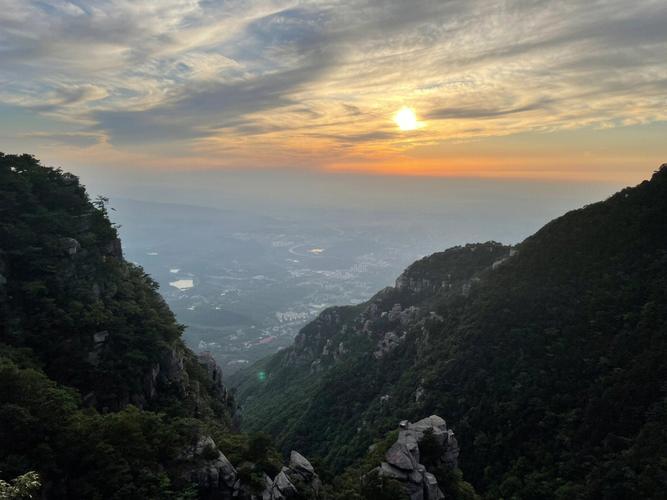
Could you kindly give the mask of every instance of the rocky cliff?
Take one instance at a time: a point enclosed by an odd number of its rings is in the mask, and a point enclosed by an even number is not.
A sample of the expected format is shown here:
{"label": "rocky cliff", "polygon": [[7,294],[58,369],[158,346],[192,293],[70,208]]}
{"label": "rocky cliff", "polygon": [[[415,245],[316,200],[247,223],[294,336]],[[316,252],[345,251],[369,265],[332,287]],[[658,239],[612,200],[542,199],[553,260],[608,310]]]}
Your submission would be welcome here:
{"label": "rocky cliff", "polygon": [[488,242],[483,244],[470,244],[434,254],[415,263],[397,278],[395,287],[389,287],[379,292],[366,303],[356,307],[335,307],[325,310],[312,322],[301,330],[295,339],[293,346],[280,355],[281,365],[286,368],[297,368],[306,367],[312,372],[319,371],[341,360],[350,352],[348,340],[361,334],[372,343],[374,358],[379,359],[400,345],[407,337],[409,332],[429,322],[441,319],[434,310],[440,301],[458,297],[465,297],[483,278],[516,253],[516,249],[494,242]]}

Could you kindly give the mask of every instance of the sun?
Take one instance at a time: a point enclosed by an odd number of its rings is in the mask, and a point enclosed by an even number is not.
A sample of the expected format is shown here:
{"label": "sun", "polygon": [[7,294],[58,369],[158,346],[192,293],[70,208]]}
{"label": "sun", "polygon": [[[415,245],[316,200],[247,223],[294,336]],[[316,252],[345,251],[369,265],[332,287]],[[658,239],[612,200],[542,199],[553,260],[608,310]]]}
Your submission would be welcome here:
{"label": "sun", "polygon": [[414,109],[406,106],[399,110],[395,115],[394,120],[402,131],[409,131],[414,130],[418,128],[418,124],[416,116]]}

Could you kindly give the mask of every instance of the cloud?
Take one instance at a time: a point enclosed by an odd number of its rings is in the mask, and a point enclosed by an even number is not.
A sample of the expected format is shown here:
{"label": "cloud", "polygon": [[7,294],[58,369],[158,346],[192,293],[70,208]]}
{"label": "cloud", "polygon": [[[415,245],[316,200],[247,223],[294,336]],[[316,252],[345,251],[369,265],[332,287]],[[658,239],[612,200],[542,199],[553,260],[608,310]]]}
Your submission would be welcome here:
{"label": "cloud", "polygon": [[73,132],[61,133],[35,132],[37,133],[22,134],[20,137],[24,139],[29,138],[36,139],[41,142],[43,141],[47,143],[55,144],[59,144],[81,148],[89,147],[100,143],[103,139],[97,134]]}
{"label": "cloud", "polygon": [[[431,0],[408,2],[401,0],[228,0],[224,2],[187,0],[114,0],[68,1],[6,0],[0,15],[0,102],[21,107],[76,126],[90,136],[59,138],[83,142],[102,135],[104,144],[129,149],[146,143],[180,148],[183,157],[204,147],[208,154],[233,151],[244,163],[263,150],[282,158],[324,163],[333,155],[372,156],[383,150],[403,153],[449,141],[515,133],[667,120],[667,4],[661,0],[646,0],[629,7],[625,0],[599,0],[590,2]],[[397,134],[391,117],[403,105],[413,106],[426,126],[415,134]]]}
{"label": "cloud", "polygon": [[444,108],[432,110],[426,114],[426,118],[431,120],[462,119],[483,119],[504,116],[532,111],[545,109],[551,101],[546,99],[543,99],[538,101],[516,107],[508,108],[499,108],[461,107]]}
{"label": "cloud", "polygon": [[[99,111],[92,114],[98,129],[109,133],[112,142],[136,142],[160,140],[188,139],[212,134],[217,129],[233,124],[243,123],[243,117],[251,113],[300,104],[291,95],[309,82],[321,76],[331,67],[333,57],[326,57],[324,52],[310,55],[308,63],[297,67],[230,82],[210,82],[184,87],[174,97],[146,110],[138,111]],[[313,116],[316,112],[302,107],[297,112]]]}

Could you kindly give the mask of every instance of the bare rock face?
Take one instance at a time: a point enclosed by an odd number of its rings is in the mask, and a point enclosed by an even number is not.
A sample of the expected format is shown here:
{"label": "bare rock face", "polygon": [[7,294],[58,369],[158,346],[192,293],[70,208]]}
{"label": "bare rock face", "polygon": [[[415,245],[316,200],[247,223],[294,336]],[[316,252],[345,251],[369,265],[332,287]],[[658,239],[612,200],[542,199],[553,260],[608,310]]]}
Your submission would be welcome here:
{"label": "bare rock face", "polygon": [[314,321],[309,324],[307,328],[302,329],[295,338],[294,344],[289,350],[283,361],[283,365],[287,367],[310,366],[322,356],[334,356],[328,351],[331,347],[331,337],[339,332],[339,328],[342,322],[339,310],[340,308],[333,307],[323,311]]}
{"label": "bare rock face", "polygon": [[280,500],[296,496],[297,491],[294,485],[292,484],[287,475],[284,468],[275,478],[272,484],[270,492],[270,500]]}
{"label": "bare rock face", "polygon": [[105,330],[93,334],[93,349],[87,353],[87,361],[94,366],[98,366],[106,343],[109,336],[109,332]]}
{"label": "bare rock face", "polygon": [[401,336],[391,330],[390,332],[386,332],[380,341],[378,341],[377,347],[373,354],[376,359],[380,359],[381,358],[388,353],[392,351],[401,344],[404,339],[404,336]]}
{"label": "bare rock face", "polygon": [[281,500],[296,497],[314,499],[320,498],[320,493],[322,484],[314,469],[308,460],[296,451],[291,451],[289,465],[284,467],[264,493],[262,497],[263,500]]}
{"label": "bare rock face", "polygon": [[201,492],[212,497],[225,499],[234,497],[238,489],[237,472],[231,463],[218,448],[210,436],[201,436],[194,445],[184,450],[181,457],[188,465],[182,472],[183,480],[195,483]]}
{"label": "bare rock face", "polygon": [[234,467],[216,445],[211,436],[201,436],[193,445],[183,450],[180,456],[181,462],[181,477],[183,481],[193,483],[197,486],[201,498],[225,500],[237,499],[242,500],[286,500],[292,498],[305,498],[316,500],[320,498],[322,483],[309,461],[295,450],[291,452],[289,463],[272,479],[267,475],[263,474],[264,490],[260,493],[254,493],[245,485]]}
{"label": "bare rock face", "polygon": [[420,463],[420,445],[424,440],[426,436],[435,440],[441,453],[436,459],[437,464],[452,469],[456,467],[459,453],[459,448],[452,430],[447,429],[446,422],[436,414],[414,423],[403,421],[399,424],[399,435],[396,441],[386,453],[384,462],[376,469],[379,475],[401,482],[408,498],[412,500],[444,500],[444,495],[438,485],[437,478]]}
{"label": "bare rock face", "polygon": [[223,374],[222,370],[213,357],[208,351],[197,355],[198,362],[205,368],[217,391],[227,393],[223,383]]}
{"label": "bare rock face", "polygon": [[58,244],[60,249],[65,255],[72,256],[76,255],[81,249],[81,245],[76,239],[67,237],[63,237],[58,240]]}
{"label": "bare rock face", "polygon": [[297,452],[293,450],[290,455],[289,469],[295,473],[307,478],[312,478],[315,474],[314,468],[307,459]]}
{"label": "bare rock face", "polygon": [[120,259],[123,257],[121,240],[118,238],[114,238],[108,242],[103,249],[104,253],[110,256]]}

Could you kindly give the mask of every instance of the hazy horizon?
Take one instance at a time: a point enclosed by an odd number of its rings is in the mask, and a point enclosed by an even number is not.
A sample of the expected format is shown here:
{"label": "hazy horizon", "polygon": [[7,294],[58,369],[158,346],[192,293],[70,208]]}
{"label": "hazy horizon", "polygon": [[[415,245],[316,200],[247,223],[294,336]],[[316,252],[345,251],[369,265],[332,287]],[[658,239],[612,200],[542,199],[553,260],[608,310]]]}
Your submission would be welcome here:
{"label": "hazy horizon", "polygon": [[665,160],[667,73],[667,5],[660,0],[579,2],[425,1],[236,0],[223,2],[170,0],[131,2],[124,0],[47,2],[8,0],[0,13],[0,151],[34,153],[46,163],[61,165],[67,169],[98,168],[152,171],[157,179],[168,170],[285,169],[308,172],[343,172],[429,176],[572,180],[636,184]]}
{"label": "hazy horizon", "polygon": [[181,322],[188,326],[187,340],[194,349],[211,351],[230,370],[290,344],[298,329],[327,306],[360,303],[390,283],[415,259],[456,245],[493,240],[514,245],[564,213],[604,199],[625,186],[637,185],[667,160],[664,139],[667,135],[667,3],[656,1],[537,2],[475,1],[269,0],[151,0],[35,1],[7,0],[0,11],[0,152],[34,154],[44,165],[60,167],[79,176],[92,197],[107,196],[128,258],[141,265],[160,283],[161,291]]}

